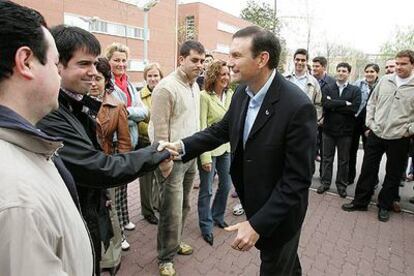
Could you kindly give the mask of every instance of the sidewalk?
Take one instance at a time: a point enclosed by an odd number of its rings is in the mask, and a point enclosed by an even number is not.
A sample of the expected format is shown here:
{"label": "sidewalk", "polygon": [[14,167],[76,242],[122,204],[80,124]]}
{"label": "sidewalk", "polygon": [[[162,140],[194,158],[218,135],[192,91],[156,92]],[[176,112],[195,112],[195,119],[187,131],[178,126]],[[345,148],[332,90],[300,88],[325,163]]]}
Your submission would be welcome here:
{"label": "sidewalk", "polygon": [[[347,275],[359,275],[363,276],[374,275],[414,275],[414,215],[406,213],[392,214],[390,221],[386,223],[378,222],[377,217],[377,208],[370,205],[369,212],[346,213],[340,209],[342,203],[348,201],[331,194],[319,195],[310,190],[309,207],[303,228],[300,242],[299,255],[304,275],[320,276]],[[194,189],[192,193],[192,209],[189,215],[183,236],[185,241],[194,246],[194,253],[189,256],[176,256],[175,265],[178,275],[183,276],[209,275],[213,276],[228,275],[238,275],[249,276],[258,275],[260,261],[258,252],[255,248],[243,253],[234,250],[229,246],[235,237],[235,233],[228,233],[216,227],[214,231],[214,247],[209,246],[202,238],[198,228],[197,207],[197,200],[198,190]],[[158,275],[156,244],[157,227],[146,222],[140,214],[139,187],[137,180],[129,185],[129,200],[131,220],[138,225],[135,230],[127,233],[131,248],[128,252],[124,252],[121,269],[118,274],[127,276],[136,275],[149,276]],[[232,215],[232,207],[237,203],[237,199],[229,198],[226,220],[230,225],[244,220],[244,216],[236,217]]]}

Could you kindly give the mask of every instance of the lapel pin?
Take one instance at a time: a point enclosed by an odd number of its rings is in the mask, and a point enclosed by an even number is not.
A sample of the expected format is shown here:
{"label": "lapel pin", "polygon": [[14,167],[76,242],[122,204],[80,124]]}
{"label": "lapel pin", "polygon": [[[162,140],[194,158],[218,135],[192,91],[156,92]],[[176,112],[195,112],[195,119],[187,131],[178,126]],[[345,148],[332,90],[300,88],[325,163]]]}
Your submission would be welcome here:
{"label": "lapel pin", "polygon": [[269,115],[270,113],[267,109],[265,112],[266,115]]}

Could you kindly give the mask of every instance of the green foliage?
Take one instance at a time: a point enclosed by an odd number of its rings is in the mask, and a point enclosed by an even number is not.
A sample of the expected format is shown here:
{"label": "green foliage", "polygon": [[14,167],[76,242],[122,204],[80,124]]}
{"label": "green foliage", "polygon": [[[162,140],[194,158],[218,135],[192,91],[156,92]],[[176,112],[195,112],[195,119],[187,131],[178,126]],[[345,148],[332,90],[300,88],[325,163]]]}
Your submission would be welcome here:
{"label": "green foliage", "polygon": [[263,2],[257,3],[259,2],[252,0],[247,1],[247,7],[241,11],[241,18],[253,23],[263,28],[273,32],[277,34],[279,31],[279,23],[275,16],[275,11],[270,6],[267,2]]}
{"label": "green foliage", "polygon": [[383,56],[391,57],[395,56],[396,53],[402,50],[410,49],[414,49],[414,26],[411,26],[403,28],[398,28],[397,31],[392,39],[387,42],[383,44],[380,51]]}
{"label": "green foliage", "polygon": [[284,66],[287,60],[287,56],[286,43],[284,39],[279,36],[280,28],[280,23],[276,16],[274,9],[272,9],[269,3],[260,1],[249,0],[247,3],[247,7],[241,11],[241,18],[263,28],[272,32],[279,38],[282,48],[278,69],[282,74],[284,71]]}

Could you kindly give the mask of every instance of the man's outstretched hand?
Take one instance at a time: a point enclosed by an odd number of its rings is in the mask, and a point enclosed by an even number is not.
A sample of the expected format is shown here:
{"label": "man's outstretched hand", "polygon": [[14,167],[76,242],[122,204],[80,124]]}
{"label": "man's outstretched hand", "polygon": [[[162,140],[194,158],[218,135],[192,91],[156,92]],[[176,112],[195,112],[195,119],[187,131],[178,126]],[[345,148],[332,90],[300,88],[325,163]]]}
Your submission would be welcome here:
{"label": "man's outstretched hand", "polygon": [[226,231],[236,231],[237,229],[237,235],[231,246],[232,246],[233,249],[240,251],[247,251],[256,244],[260,236],[259,235],[251,226],[249,222],[250,221],[243,221],[245,222],[238,223],[225,228]]}
{"label": "man's outstretched hand", "polygon": [[168,150],[170,153],[170,158],[165,160],[161,163],[160,162],[159,168],[163,177],[167,178],[170,174],[173,168],[173,160],[177,158],[179,155],[179,151],[182,151],[181,147],[181,143],[180,141],[173,143],[163,141],[159,141],[159,144],[157,148],[158,151]]}
{"label": "man's outstretched hand", "polygon": [[170,152],[173,157],[177,157],[178,155],[182,153],[182,148],[181,141],[172,142],[168,142],[160,140],[157,149],[159,151],[166,149]]}

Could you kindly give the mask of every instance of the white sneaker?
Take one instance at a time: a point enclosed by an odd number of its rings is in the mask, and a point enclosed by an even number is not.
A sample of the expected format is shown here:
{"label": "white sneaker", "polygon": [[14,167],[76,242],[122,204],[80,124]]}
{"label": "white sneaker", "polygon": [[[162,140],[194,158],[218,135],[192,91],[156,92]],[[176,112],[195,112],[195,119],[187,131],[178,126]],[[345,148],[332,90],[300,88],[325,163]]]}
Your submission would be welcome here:
{"label": "white sneaker", "polygon": [[129,224],[124,225],[124,229],[130,231],[134,230],[136,226],[136,225],[131,222],[127,223]]}
{"label": "white sneaker", "polygon": [[236,205],[235,205],[233,209],[233,215],[236,216],[240,216],[244,214],[245,213],[243,208],[241,204],[240,203]]}
{"label": "white sneaker", "polygon": [[123,241],[122,239],[121,245],[121,249],[124,251],[126,251],[130,249],[130,245],[125,238]]}

